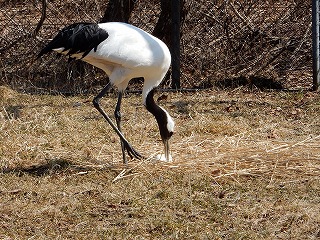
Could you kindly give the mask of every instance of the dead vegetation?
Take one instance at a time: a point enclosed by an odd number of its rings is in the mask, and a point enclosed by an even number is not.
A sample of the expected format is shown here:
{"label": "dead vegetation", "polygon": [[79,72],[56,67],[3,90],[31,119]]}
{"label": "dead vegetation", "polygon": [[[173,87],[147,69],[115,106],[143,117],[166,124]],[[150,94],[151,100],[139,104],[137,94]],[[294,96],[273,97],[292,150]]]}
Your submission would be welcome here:
{"label": "dead vegetation", "polygon": [[[227,91],[204,91],[191,94],[167,93],[160,103],[168,109],[176,121],[177,129],[172,141],[173,163],[156,162],[149,159],[144,161],[131,160],[128,167],[121,164],[121,153],[118,138],[93,108],[89,97],[76,97],[24,95],[8,89],[8,97],[1,100],[0,121],[0,239],[50,238],[65,239],[81,239],[90,237],[94,239],[131,239],[135,238],[152,239],[243,239],[316,239],[320,235],[318,210],[320,202],[319,187],[320,161],[320,126],[319,121],[320,99],[318,93],[302,92],[261,92],[240,88]],[[131,140],[132,144],[146,156],[151,156],[162,151],[162,146],[155,123],[142,106],[140,96],[128,95],[123,102],[124,133]],[[111,94],[102,101],[108,112],[112,113],[116,98]]]}

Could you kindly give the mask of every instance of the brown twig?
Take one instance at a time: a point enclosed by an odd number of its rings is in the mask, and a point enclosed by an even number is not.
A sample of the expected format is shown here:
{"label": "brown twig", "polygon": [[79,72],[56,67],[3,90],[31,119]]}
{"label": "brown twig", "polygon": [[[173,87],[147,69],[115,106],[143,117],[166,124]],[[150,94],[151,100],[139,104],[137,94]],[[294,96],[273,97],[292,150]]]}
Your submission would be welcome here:
{"label": "brown twig", "polygon": [[43,24],[44,21],[46,17],[46,16],[47,0],[42,0],[42,8],[41,17],[33,34],[34,34],[35,37],[38,33]]}

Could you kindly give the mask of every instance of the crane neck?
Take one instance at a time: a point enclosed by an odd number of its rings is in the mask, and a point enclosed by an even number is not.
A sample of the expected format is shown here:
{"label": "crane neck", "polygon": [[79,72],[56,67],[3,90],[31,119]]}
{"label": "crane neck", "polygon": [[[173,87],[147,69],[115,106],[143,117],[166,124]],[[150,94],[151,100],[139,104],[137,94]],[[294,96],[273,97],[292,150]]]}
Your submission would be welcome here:
{"label": "crane neck", "polygon": [[152,89],[147,95],[146,99],[145,104],[147,110],[154,115],[158,124],[160,133],[162,140],[167,140],[172,136],[173,132],[173,121],[167,112],[167,111],[155,103],[154,98],[155,89]]}

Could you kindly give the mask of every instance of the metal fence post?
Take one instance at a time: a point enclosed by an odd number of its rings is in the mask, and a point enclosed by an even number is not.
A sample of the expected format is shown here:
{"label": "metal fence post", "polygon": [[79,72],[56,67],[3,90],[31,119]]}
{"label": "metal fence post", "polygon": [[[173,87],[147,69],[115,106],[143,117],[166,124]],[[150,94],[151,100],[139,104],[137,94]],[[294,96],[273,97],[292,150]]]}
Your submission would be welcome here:
{"label": "metal fence post", "polygon": [[172,52],[172,86],[170,86],[174,89],[180,89],[180,0],[172,0]]}
{"label": "metal fence post", "polygon": [[320,83],[320,72],[319,47],[319,0],[313,0],[312,3],[312,37],[313,63],[313,90],[318,90]]}

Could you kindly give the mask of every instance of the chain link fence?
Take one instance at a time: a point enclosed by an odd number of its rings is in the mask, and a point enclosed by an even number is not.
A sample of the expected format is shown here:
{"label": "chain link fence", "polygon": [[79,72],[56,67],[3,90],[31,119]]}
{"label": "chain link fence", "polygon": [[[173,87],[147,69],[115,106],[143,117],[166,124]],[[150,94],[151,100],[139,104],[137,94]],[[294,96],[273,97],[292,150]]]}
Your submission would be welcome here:
{"label": "chain link fence", "polygon": [[[181,88],[228,87],[237,87],[247,84],[261,88],[308,88],[312,86],[311,17],[311,1],[297,0],[276,1],[252,0],[245,1],[229,0],[184,0],[185,17],[181,27]],[[107,76],[100,70],[78,61],[67,63],[67,58],[58,58],[54,53],[36,61],[36,55],[48,40],[54,36],[58,30],[67,25],[76,22],[99,22],[103,15],[108,2],[97,0],[68,0],[64,1],[58,0],[47,1],[47,16],[39,32],[35,36],[34,32],[41,17],[42,1],[0,0],[0,84],[5,84],[17,89],[30,92],[85,93],[94,91],[107,83]],[[137,0],[129,22],[151,33],[161,12],[160,0]],[[170,87],[170,78],[168,76],[161,87]],[[133,84],[131,88],[137,86]]]}

